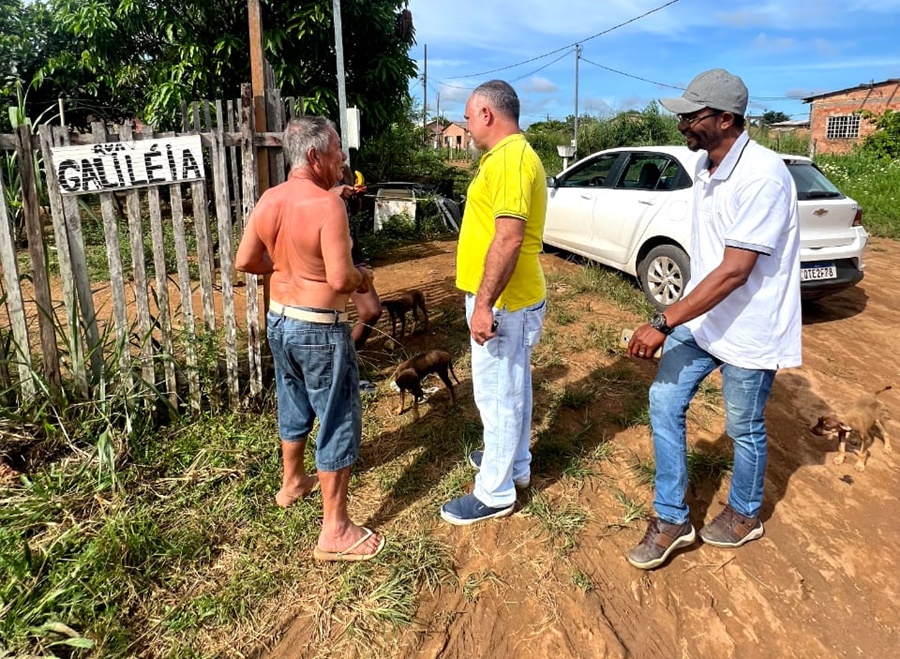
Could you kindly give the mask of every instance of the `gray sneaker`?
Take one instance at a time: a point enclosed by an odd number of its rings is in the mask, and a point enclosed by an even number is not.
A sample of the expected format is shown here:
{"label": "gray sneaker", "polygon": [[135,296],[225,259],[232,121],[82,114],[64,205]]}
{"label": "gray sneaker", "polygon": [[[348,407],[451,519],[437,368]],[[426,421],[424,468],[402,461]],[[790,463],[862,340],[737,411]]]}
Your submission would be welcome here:
{"label": "gray sneaker", "polygon": [[756,517],[747,517],[734,510],[730,505],[726,505],[722,512],[716,517],[699,532],[701,539],[706,543],[717,547],[732,548],[737,547],[763,536],[764,530],[762,522]]}
{"label": "gray sneaker", "polygon": [[681,524],[671,524],[653,516],[649,521],[643,540],[628,553],[628,561],[635,567],[647,570],[655,568],[662,564],[675,549],[693,544],[696,537],[695,531],[689,520]]}
{"label": "gray sneaker", "polygon": [[[469,465],[480,471],[483,455],[483,451],[479,450],[474,450],[469,455]],[[527,489],[530,485],[530,477],[527,478],[513,479],[515,488],[522,490]]]}

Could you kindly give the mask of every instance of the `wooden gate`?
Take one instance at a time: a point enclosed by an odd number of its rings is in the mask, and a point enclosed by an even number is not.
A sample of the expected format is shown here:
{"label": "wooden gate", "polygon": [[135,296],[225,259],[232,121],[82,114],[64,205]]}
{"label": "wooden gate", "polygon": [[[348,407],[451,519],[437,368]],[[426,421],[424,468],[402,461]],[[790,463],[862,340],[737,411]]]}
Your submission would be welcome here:
{"label": "wooden gate", "polygon": [[[15,206],[0,195],[0,234],[0,264],[4,284],[0,314],[0,389],[26,402],[40,395],[54,396],[69,381],[82,400],[118,386],[128,393],[156,389],[177,406],[187,405],[196,410],[225,403],[232,407],[262,391],[262,348],[257,277],[238,275],[232,266],[236,244],[258,197],[257,149],[266,148],[272,185],[284,181],[285,170],[279,142],[286,119],[301,111],[294,99],[281,99],[278,90],[267,92],[268,132],[256,133],[250,85],[242,85],[240,100],[191,103],[183,108],[181,133],[136,132],[128,122],[111,134],[104,123],[93,123],[91,134],[75,134],[60,126],[20,126],[14,135],[0,135],[0,149],[15,160],[21,193]],[[178,137],[200,135],[207,180],[77,196],[63,195],[51,163],[52,147]],[[28,251],[17,251],[17,226],[24,224]],[[15,182],[0,180],[4,189]]]}

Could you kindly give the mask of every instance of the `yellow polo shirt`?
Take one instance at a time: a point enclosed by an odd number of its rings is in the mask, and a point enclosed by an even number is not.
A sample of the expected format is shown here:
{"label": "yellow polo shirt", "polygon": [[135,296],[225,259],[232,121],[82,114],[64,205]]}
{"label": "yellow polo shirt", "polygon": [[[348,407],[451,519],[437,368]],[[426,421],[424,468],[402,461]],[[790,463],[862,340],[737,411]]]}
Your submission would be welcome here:
{"label": "yellow polo shirt", "polygon": [[481,157],[479,170],[468,189],[465,210],[458,242],[456,287],[467,292],[476,294],[483,276],[486,256],[495,235],[495,220],[499,217],[517,218],[525,222],[525,233],[517,264],[510,280],[494,306],[514,311],[535,304],[546,296],[546,284],[538,256],[542,250],[542,238],[545,220],[547,200],[545,171],[539,158],[522,134],[515,134],[503,139]]}

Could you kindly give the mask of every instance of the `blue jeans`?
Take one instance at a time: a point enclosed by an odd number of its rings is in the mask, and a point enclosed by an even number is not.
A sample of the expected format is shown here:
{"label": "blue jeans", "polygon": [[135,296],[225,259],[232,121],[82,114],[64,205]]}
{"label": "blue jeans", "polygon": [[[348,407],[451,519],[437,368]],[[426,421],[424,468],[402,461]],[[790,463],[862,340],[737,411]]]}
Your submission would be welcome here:
{"label": "blue jeans", "polygon": [[684,499],[688,481],[686,454],[686,412],[702,381],[716,368],[721,368],[726,416],[726,431],[734,444],[734,466],[728,504],[739,513],[751,517],[757,517],[761,507],[767,455],[767,440],[764,411],[776,371],[747,369],[724,363],[698,346],[689,330],[680,325],[666,340],[656,379],[650,389],[650,410],[656,466],[656,491],[654,505],[657,515],[666,522],[679,524],[688,520],[689,512]]}
{"label": "blue jeans", "polygon": [[267,335],[275,366],[277,405],[280,438],[287,442],[304,440],[312,430],[315,417],[319,418],[319,428],[316,439],[316,464],[319,471],[333,472],[352,465],[358,458],[362,426],[357,359],[348,323],[319,324],[293,319],[268,311],[267,316]]}
{"label": "blue jeans", "polygon": [[[489,507],[506,507],[516,500],[514,480],[529,480],[531,456],[530,448],[532,404],[531,352],[540,340],[546,306],[542,301],[534,305],[513,312],[494,308],[494,317],[498,324],[495,337],[481,346],[471,340],[472,357],[471,361],[474,398],[484,427],[484,452],[480,470],[476,477],[474,493],[478,500]],[[475,296],[467,293],[466,300],[467,322],[470,322],[474,308]]]}

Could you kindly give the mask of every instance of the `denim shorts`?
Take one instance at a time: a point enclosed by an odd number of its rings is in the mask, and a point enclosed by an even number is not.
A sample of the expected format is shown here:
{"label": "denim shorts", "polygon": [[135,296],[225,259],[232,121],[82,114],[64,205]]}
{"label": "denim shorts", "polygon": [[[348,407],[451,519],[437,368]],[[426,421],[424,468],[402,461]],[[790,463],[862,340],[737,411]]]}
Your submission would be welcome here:
{"label": "denim shorts", "polygon": [[267,335],[275,366],[279,431],[281,439],[288,442],[304,440],[312,430],[315,418],[319,418],[319,428],[316,439],[316,465],[318,470],[330,472],[352,465],[358,458],[362,426],[357,359],[348,323],[319,324],[290,318],[268,311],[267,316]]}

